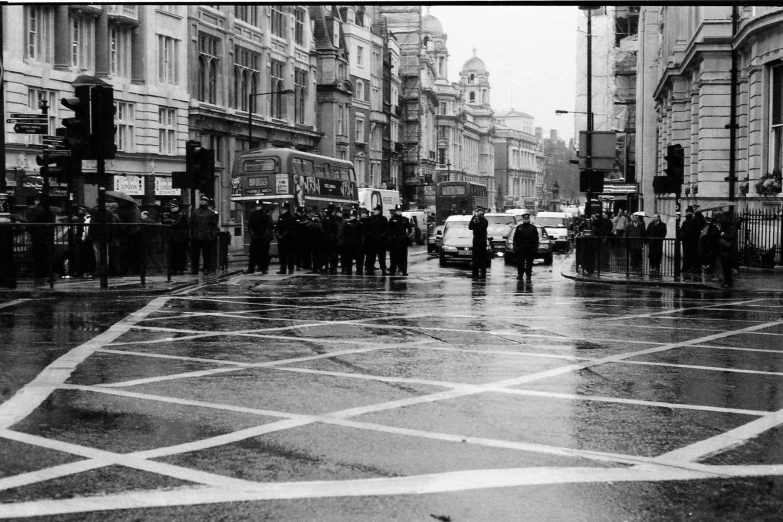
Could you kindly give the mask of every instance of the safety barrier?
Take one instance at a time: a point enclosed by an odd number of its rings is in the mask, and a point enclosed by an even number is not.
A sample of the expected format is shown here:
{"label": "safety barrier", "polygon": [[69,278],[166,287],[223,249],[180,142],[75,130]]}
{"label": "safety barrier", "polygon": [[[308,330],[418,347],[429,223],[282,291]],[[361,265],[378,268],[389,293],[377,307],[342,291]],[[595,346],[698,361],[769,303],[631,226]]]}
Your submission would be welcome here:
{"label": "safety barrier", "polygon": [[[575,239],[577,272],[598,276],[603,272],[629,276],[675,277],[675,272],[675,239],[628,238],[589,236],[577,236]],[[656,259],[660,260],[656,267]]]}

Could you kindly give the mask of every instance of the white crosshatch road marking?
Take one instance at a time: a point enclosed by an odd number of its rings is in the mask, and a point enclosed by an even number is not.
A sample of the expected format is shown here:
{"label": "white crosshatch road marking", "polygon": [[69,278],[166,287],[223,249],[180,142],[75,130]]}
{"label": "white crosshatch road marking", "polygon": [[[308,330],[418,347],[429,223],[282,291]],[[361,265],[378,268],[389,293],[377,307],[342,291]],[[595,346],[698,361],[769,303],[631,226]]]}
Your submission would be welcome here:
{"label": "white crosshatch road marking", "polygon": [[[456,328],[373,324],[378,318],[342,321],[303,321],[301,325],[245,330],[204,332],[196,330],[148,326],[150,322],[178,317],[251,318],[244,314],[274,310],[278,312],[301,307],[275,304],[263,307],[256,298],[220,296],[216,299],[182,295],[171,298],[158,298],[87,343],[81,345],[53,363],[10,400],[0,405],[0,437],[80,456],[84,460],[0,479],[0,491],[112,465],[126,466],[195,483],[170,490],[136,491],[105,496],[0,504],[0,518],[39,516],[97,511],[277,499],[299,499],[350,496],[423,494],[499,487],[598,482],[644,482],[783,475],[783,466],[717,466],[700,464],[700,460],[740,444],[768,430],[783,425],[783,410],[772,412],[513,389],[513,386],[608,363],[683,367],[708,371],[737,371],[778,375],[782,373],[627,360],[641,355],[694,347],[726,349],[708,343],[743,333],[779,334],[757,331],[783,324],[780,318],[732,330],[723,330],[686,341],[666,343],[588,338],[591,343],[623,342],[625,346],[644,344],[648,348],[596,358],[496,349],[481,350],[430,339],[396,343],[368,343],[360,340],[358,348],[260,363],[252,363],[118,350],[110,347],[179,342],[206,337],[230,335],[309,342],[351,344],[348,339],[299,338],[269,333],[336,325],[348,325],[415,332],[447,331],[502,336],[520,341],[551,339],[579,342],[586,339],[549,333],[490,332]],[[656,457],[616,454],[393,427],[354,420],[355,416],[483,393],[488,391],[568,400],[595,401],[748,415],[749,423]],[[575,457],[620,464],[628,467],[539,467],[459,471],[401,477],[351,480],[262,483],[228,477],[151,460],[155,458],[222,446],[262,434],[291,429],[313,423],[324,423],[368,431],[540,453]],[[58,389],[100,394],[271,417],[278,420],[210,438],[128,454],[119,454],[9,430],[39,406],[51,393]],[[250,367],[385,382],[413,383],[444,387],[443,391],[382,403],[365,405],[321,415],[307,415],[146,394],[124,389],[131,385],[231,371]],[[305,369],[290,364],[376,351],[414,347],[418,349],[519,357],[545,357],[564,360],[560,367],[480,385],[451,382]],[[212,363],[221,368],[93,386],[64,384],[75,368],[94,353]],[[165,304],[191,300],[240,304],[249,308],[242,311],[188,313],[161,309]],[[115,341],[130,330],[184,335],[174,338],[120,342]],[[718,310],[717,306],[761,306],[762,298],[749,301],[723,300],[718,305],[690,306],[687,310]],[[616,316],[612,319],[667,318],[686,307],[654,312]],[[426,319],[430,313],[393,316],[398,319]],[[524,346],[557,349],[558,345],[539,344]],[[378,313],[372,309],[344,308],[355,312]],[[619,298],[598,300],[611,305]],[[440,299],[418,299],[421,303],[436,302]],[[574,303],[577,299],[560,299],[564,303]],[[165,317],[148,317],[163,312]],[[606,321],[596,316],[590,320]]]}

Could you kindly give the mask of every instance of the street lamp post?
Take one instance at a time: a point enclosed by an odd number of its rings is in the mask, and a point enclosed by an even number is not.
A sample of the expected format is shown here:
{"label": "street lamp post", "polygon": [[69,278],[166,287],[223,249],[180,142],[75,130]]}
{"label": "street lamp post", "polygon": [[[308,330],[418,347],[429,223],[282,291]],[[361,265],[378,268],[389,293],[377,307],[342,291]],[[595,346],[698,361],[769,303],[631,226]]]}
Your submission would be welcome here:
{"label": "street lamp post", "polygon": [[580,6],[579,9],[587,11],[587,54],[586,85],[587,105],[586,109],[587,115],[586,152],[586,168],[588,179],[588,183],[586,195],[585,216],[587,220],[591,217],[592,189],[591,183],[592,179],[592,139],[593,125],[592,102],[592,37],[591,30],[592,10],[598,8],[594,6]]}
{"label": "street lamp post", "polygon": [[279,94],[277,95],[286,95],[295,93],[294,89],[285,89],[278,91],[274,91],[259,93],[250,93],[248,96],[248,150],[252,149],[252,133],[253,123],[252,119],[253,115],[253,99],[258,96]]}
{"label": "street lamp post", "polygon": [[451,178],[451,174],[450,169],[451,165],[450,160],[447,160],[447,179],[448,181],[452,181]]}

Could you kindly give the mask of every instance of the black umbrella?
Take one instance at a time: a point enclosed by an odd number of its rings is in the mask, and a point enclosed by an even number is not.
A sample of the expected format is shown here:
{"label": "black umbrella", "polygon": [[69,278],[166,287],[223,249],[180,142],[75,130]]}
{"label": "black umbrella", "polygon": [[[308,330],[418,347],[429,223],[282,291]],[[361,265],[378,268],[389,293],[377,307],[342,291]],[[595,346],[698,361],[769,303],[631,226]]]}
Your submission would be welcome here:
{"label": "black umbrella", "polygon": [[123,201],[131,203],[136,205],[136,201],[132,197],[121,191],[106,191],[106,196],[114,199],[118,201]]}

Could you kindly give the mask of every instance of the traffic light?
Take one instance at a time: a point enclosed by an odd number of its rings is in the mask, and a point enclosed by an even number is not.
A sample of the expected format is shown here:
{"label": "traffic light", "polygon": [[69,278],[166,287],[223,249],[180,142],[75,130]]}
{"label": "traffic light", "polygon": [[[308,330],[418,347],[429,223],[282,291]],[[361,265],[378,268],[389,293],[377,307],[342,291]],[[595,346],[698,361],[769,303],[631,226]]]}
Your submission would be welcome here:
{"label": "traffic light", "polygon": [[114,159],[117,149],[115,141],[116,126],[114,122],[116,110],[113,97],[113,90],[111,87],[99,86],[94,86],[92,90],[91,119],[91,126],[92,150],[96,159],[99,155],[104,159]]}
{"label": "traffic light", "polygon": [[69,167],[70,167],[69,156],[50,156],[45,154],[36,156],[36,163],[43,168],[41,168],[41,173],[42,177],[57,178],[58,182],[65,183],[71,174]]}
{"label": "traffic light", "polygon": [[74,156],[89,159],[94,159],[91,148],[91,127],[92,123],[91,118],[91,86],[87,85],[80,85],[75,88],[75,97],[71,98],[63,98],[60,103],[68,109],[74,111],[74,117],[70,118],[64,118],[62,122],[68,133],[68,144]]}
{"label": "traffic light", "polygon": [[580,191],[584,192],[603,193],[604,174],[603,171],[598,171],[594,170],[590,171],[586,170],[582,170],[580,173]]}
{"label": "traffic light", "polygon": [[669,182],[675,185],[682,185],[684,178],[684,150],[682,145],[677,144],[675,145],[668,145],[666,156],[664,156],[667,166],[664,171],[671,181]]}
{"label": "traffic light", "polygon": [[675,193],[676,189],[671,182],[671,178],[667,176],[653,176],[653,192],[656,194],[660,194]]}
{"label": "traffic light", "polygon": [[204,148],[199,141],[188,141],[186,144],[186,171],[193,187],[197,189],[201,192],[211,196],[214,190],[213,182],[214,180],[214,150]]}

